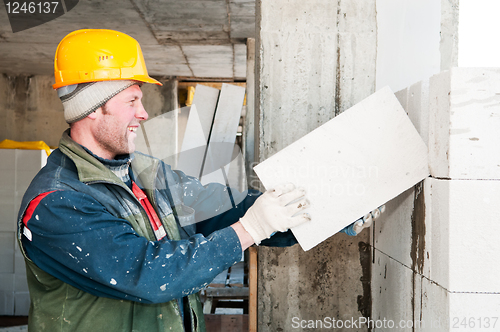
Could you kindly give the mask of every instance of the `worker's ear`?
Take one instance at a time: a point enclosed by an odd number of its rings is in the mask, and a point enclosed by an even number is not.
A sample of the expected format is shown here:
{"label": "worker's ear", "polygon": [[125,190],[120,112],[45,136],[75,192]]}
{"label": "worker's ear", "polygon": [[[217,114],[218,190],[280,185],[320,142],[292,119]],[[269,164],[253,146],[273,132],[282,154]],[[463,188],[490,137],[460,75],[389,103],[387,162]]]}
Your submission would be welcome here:
{"label": "worker's ear", "polygon": [[92,120],[95,120],[97,117],[97,113],[101,111],[101,107],[98,108],[98,109],[87,116],[89,118]]}

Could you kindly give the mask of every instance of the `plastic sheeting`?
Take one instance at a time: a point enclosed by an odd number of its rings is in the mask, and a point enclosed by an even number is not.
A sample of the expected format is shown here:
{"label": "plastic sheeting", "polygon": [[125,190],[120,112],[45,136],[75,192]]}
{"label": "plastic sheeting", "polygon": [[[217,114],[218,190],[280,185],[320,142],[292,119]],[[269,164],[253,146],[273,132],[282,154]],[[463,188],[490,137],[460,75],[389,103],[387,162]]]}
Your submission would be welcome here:
{"label": "plastic sheeting", "polygon": [[24,141],[24,142],[9,140],[10,139],[6,139],[0,142],[0,149],[14,149],[37,150],[45,150],[45,151],[48,157],[49,156],[51,152],[50,148],[45,142],[41,141]]}

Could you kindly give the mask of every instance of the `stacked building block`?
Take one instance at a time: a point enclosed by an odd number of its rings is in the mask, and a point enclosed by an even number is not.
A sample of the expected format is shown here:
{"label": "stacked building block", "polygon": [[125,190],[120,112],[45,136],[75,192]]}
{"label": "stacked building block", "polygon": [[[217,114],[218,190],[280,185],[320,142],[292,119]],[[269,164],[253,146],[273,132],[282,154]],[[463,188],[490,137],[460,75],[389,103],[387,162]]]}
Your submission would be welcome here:
{"label": "stacked building block", "polygon": [[20,203],[26,189],[37,172],[45,165],[47,158],[46,152],[42,150],[32,150],[0,149],[0,268],[0,315],[28,315],[30,302],[26,278],[25,263],[16,239],[16,221]]}
{"label": "stacked building block", "polygon": [[387,211],[376,223],[373,230],[372,313],[373,319],[393,320],[395,324],[411,322],[413,331],[431,331],[500,329],[500,280],[497,273],[500,256],[500,244],[496,238],[500,231],[500,220],[497,209],[500,195],[500,69],[468,68],[454,68],[396,93],[398,98],[422,137],[428,144],[431,176],[418,185],[387,203]]}

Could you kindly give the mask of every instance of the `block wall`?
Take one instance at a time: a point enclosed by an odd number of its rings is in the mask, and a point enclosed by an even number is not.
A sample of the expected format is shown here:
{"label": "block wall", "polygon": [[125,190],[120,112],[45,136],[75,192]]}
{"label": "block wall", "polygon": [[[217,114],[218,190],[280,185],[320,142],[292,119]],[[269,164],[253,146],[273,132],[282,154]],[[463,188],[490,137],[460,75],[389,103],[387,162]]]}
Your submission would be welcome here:
{"label": "block wall", "polygon": [[16,239],[16,221],[18,212],[23,195],[33,178],[47,160],[46,152],[42,150],[30,150],[0,149],[0,268],[0,315],[28,315],[30,301],[26,279],[25,262]]}
{"label": "block wall", "polygon": [[[479,68],[453,68],[395,93],[424,140],[428,145],[431,176],[386,204],[387,211],[373,226],[372,242],[374,246],[372,264],[372,319],[391,321],[396,325],[404,324],[409,331],[448,331],[458,328],[471,331],[480,328],[500,329],[500,322],[496,322],[500,308],[500,283],[497,277],[500,257],[500,244],[497,239],[500,226],[497,208],[500,197],[500,130],[500,70]],[[374,331],[385,331],[383,327],[374,326]]]}

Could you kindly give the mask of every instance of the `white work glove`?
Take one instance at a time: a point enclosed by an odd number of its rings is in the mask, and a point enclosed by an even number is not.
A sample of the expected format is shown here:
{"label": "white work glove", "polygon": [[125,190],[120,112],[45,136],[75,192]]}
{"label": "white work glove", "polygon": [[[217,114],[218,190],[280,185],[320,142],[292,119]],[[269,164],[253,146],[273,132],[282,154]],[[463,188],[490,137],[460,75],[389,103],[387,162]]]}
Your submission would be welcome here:
{"label": "white work glove", "polygon": [[305,190],[301,189],[297,189],[294,185],[289,183],[289,184],[280,185],[273,189],[267,191],[255,201],[255,202],[247,211],[240,221],[244,228],[252,237],[257,245],[263,240],[269,238],[274,232],[278,231],[283,232],[289,229],[311,220],[311,217],[306,213],[299,213],[310,206],[309,202],[305,197]]}
{"label": "white work glove", "polygon": [[373,221],[377,219],[385,210],[385,205],[383,205],[378,208],[372,211],[366,215],[362,218],[356,221],[353,228],[357,235],[358,234],[363,230],[363,229],[368,228],[372,225]]}

